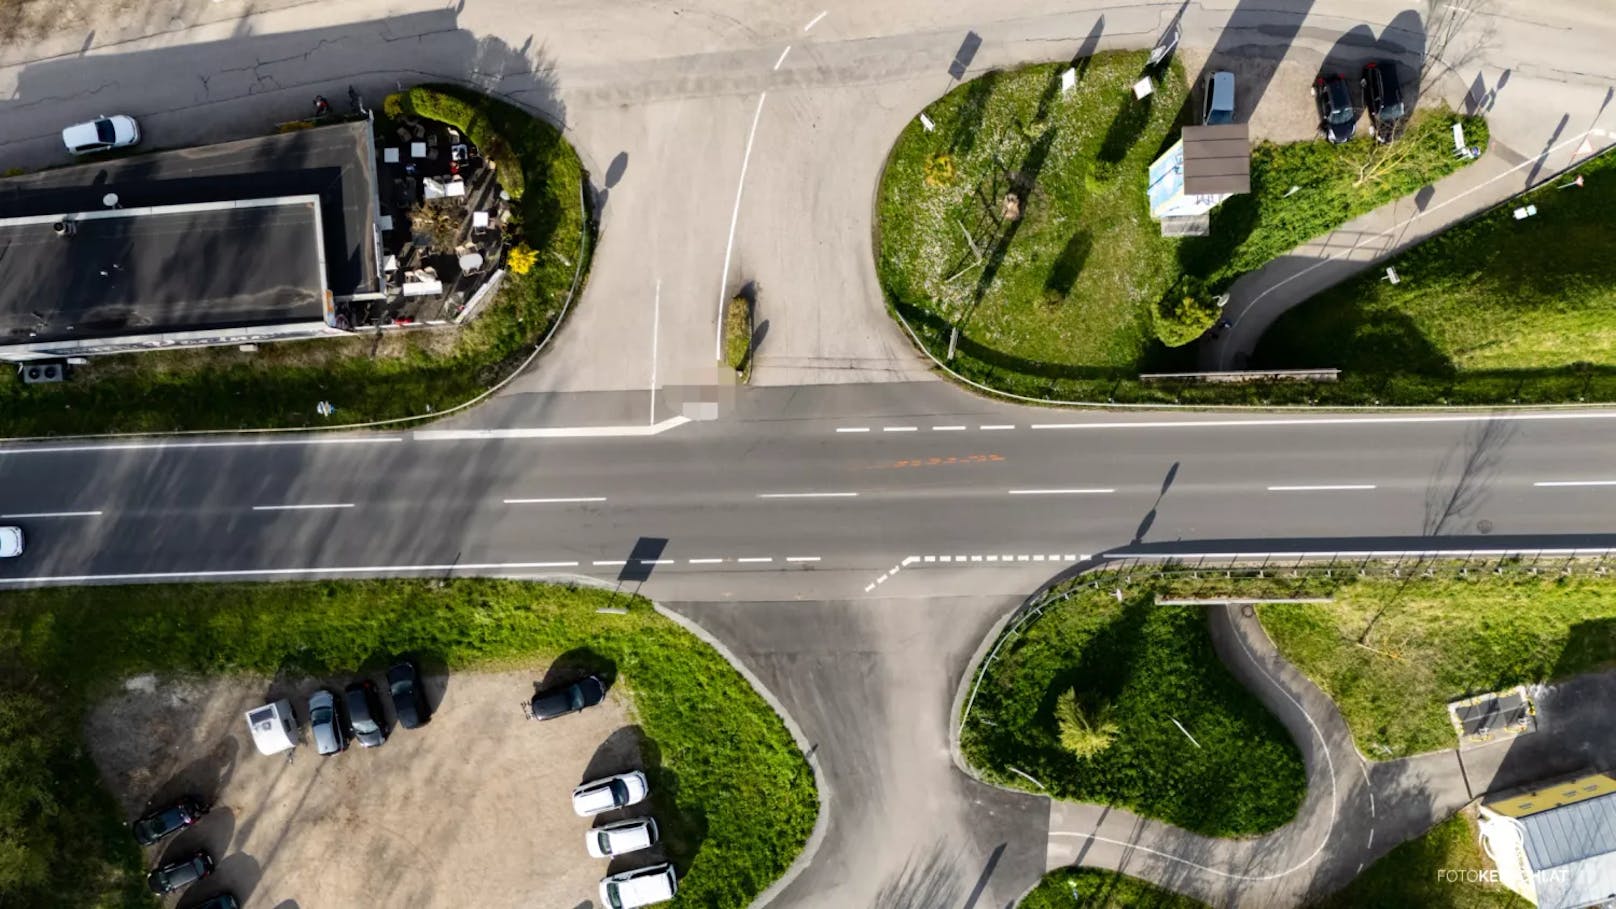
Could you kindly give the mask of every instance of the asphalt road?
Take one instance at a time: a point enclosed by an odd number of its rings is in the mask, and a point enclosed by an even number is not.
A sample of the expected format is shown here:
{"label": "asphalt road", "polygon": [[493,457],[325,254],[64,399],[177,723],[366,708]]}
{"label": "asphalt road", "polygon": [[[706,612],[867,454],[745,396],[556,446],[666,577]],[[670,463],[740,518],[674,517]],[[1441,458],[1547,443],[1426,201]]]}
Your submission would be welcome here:
{"label": "asphalt road", "polygon": [[[875,178],[892,138],[922,106],[955,84],[949,70],[973,33],[980,41],[962,74],[1094,48],[1146,47],[1180,8],[1156,3],[924,2],[792,4],[717,0],[699,6],[572,0],[273,2],[154,0],[148,15],[116,15],[0,49],[6,166],[58,164],[60,125],[106,111],[139,115],[151,146],[180,146],[257,133],[354,84],[373,100],[400,83],[449,78],[498,93],[564,124],[590,171],[603,229],[589,285],[554,349],[504,397],[443,428],[358,438],[198,439],[0,448],[0,512],[29,532],[29,554],[0,568],[0,584],[467,572],[619,580],[709,625],[795,715],[823,767],[827,814],[817,849],[775,895],[775,905],[1004,906],[1038,876],[1048,805],[975,785],[947,767],[947,706],[973,648],[1024,593],[1105,553],[1606,547],[1616,483],[1614,413],[1396,418],[1095,414],[1026,409],[976,399],[921,379],[924,365],[885,314],[868,248]],[[1381,50],[1434,55],[1444,75],[1432,92],[1458,106],[1473,97],[1487,108],[1495,139],[1530,172],[1562,166],[1608,110],[1616,19],[1601,3],[1442,3],[1412,14],[1402,3],[1331,0],[1306,4],[1200,3],[1184,9],[1184,46],[1221,58],[1309,67]],[[743,282],[757,281],[766,330],[755,379],[792,388],[715,391],[712,353],[719,301]],[[520,431],[633,423],[662,427],[656,434],[545,437]],[[672,425],[691,399],[717,400],[719,420]],[[1441,209],[1454,218],[1490,200],[1479,192]],[[1327,852],[1333,881],[1356,851]],[[1296,92],[1299,86],[1259,83],[1244,92]],[[1186,877],[1183,888],[1232,900]]]}

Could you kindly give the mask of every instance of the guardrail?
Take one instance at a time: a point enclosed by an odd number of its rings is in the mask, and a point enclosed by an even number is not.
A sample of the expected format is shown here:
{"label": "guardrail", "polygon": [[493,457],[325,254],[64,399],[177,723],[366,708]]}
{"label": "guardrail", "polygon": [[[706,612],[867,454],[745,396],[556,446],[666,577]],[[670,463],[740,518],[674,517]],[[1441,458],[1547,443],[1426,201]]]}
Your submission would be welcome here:
{"label": "guardrail", "polygon": [[1146,373],[1139,376],[1140,382],[1173,381],[1187,380],[1210,383],[1239,383],[1270,381],[1338,381],[1340,371],[1338,368],[1309,369],[1221,371],[1170,373]]}

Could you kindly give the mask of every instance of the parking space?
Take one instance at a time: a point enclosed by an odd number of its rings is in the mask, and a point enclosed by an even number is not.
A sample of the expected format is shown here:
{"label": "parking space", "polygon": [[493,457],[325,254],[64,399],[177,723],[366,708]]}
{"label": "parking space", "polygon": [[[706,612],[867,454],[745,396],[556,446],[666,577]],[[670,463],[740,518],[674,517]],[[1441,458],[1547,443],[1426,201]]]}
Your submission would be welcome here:
{"label": "parking space", "polygon": [[[129,818],[188,793],[214,803],[200,823],[148,850],[148,866],[204,848],[218,863],[214,875],[165,903],[186,908],[228,889],[246,906],[279,909],[363,906],[585,907],[596,904],[598,879],[608,871],[607,860],[587,857],[584,839],[592,821],[572,814],[569,793],[585,776],[639,768],[638,728],[629,725],[626,698],[612,690],[600,706],[550,722],[526,721],[521,708],[543,669],[490,673],[428,674],[424,683],[434,711],[430,724],[413,731],[395,727],[383,747],[365,749],[352,742],[346,752],[322,759],[307,736],[306,696],[322,684],[339,693],[349,678],[292,681],[237,677],[174,680],[145,676],[128,681],[123,691],[96,706],[87,721],[86,738],[102,775]],[[255,751],[244,718],[244,711],[280,697],[290,697],[303,728],[303,743],[292,751],[267,757]]]}

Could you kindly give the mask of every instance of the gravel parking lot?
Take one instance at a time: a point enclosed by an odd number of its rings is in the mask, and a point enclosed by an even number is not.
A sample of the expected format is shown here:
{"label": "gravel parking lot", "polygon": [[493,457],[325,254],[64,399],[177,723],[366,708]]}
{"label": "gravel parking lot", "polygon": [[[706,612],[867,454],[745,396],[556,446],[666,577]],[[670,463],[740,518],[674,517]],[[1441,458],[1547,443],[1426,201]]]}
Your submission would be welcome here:
{"label": "gravel parking lot", "polygon": [[[519,709],[543,671],[427,675],[433,720],[421,730],[394,729],[385,746],[320,758],[307,738],[305,697],[320,684],[337,691],[351,679],[290,680],[247,677],[174,679],[139,676],[90,712],[85,735],[99,771],[129,817],[188,792],[213,803],[213,810],[195,827],[159,845],[147,864],[205,847],[219,864],[213,876],[167,904],[187,907],[228,888],[249,907],[284,909],[372,906],[592,907],[607,862],[587,857],[583,841],[592,821],[573,815],[569,791],[585,777],[639,768],[638,728],[630,725],[626,698],[616,690],[599,706],[553,722],[529,722]],[[291,699],[304,730],[304,743],[285,755],[263,756],[254,749],[243,717],[245,710],[283,696]],[[661,859],[654,849],[621,861],[626,868]]]}

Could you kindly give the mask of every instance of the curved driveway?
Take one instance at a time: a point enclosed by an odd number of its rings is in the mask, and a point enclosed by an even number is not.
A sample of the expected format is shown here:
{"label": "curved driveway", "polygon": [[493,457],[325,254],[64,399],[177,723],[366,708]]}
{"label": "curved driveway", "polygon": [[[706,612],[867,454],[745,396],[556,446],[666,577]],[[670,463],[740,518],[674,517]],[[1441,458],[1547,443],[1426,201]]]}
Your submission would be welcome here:
{"label": "curved driveway", "polygon": [[[1047,804],[973,784],[947,765],[947,700],[977,641],[1023,592],[1095,554],[1114,550],[1342,550],[1607,545],[1612,487],[1544,485],[1608,481],[1616,414],[1433,418],[1076,415],[984,402],[932,381],[883,313],[868,244],[874,179],[889,142],[918,109],[951,85],[947,69],[969,31],[983,39],[966,70],[1069,56],[1094,34],[1100,47],[1148,45],[1177,6],[1049,2],[835,4],[522,2],[282,3],[240,19],[241,4],[169,1],[153,19],[48,39],[0,53],[7,165],[53,161],[61,122],[113,109],[142,116],[153,145],[182,145],[261,129],[352,83],[374,99],[398,82],[441,77],[478,84],[565,122],[602,195],[602,239],[586,293],[554,349],[505,397],[442,430],[349,438],[162,442],[0,448],[0,513],[28,527],[30,555],[0,569],[4,583],[462,572],[618,578],[710,626],[780,697],[818,749],[830,808],[820,850],[777,895],[777,905],[1005,906],[1043,870]],[[1499,139],[1516,155],[1564,154],[1565,141],[1604,122],[1612,15],[1597,8],[1497,0],[1461,28],[1448,53],[1460,98],[1479,78]],[[1239,4],[1195,4],[1185,10],[1185,47],[1210,49],[1233,18],[1231,49],[1318,65],[1365,15],[1387,24],[1406,12],[1394,3],[1331,1],[1300,15]],[[742,281],[757,281],[766,323],[756,380],[770,387],[722,396],[722,420],[674,425],[686,399],[709,397],[718,301]],[[660,433],[635,437],[454,434],[609,422],[663,421]],[[1323,853],[1333,884],[1386,842]],[[1162,870],[1166,882],[1227,902],[1230,893]]]}

